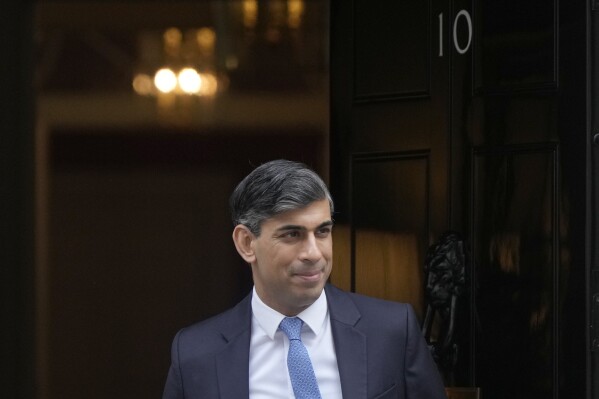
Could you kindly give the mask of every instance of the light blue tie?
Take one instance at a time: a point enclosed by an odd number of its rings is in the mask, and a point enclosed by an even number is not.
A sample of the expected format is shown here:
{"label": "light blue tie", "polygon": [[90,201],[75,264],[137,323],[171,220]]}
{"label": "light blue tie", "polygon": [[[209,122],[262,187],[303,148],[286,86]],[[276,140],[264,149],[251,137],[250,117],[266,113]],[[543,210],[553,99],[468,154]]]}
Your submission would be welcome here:
{"label": "light blue tie", "polygon": [[278,327],[286,334],[289,339],[289,348],[287,360],[288,369],[292,386],[296,399],[320,399],[321,397],[312,365],[308,352],[301,340],[301,329],[303,321],[296,317],[291,318],[285,317]]}

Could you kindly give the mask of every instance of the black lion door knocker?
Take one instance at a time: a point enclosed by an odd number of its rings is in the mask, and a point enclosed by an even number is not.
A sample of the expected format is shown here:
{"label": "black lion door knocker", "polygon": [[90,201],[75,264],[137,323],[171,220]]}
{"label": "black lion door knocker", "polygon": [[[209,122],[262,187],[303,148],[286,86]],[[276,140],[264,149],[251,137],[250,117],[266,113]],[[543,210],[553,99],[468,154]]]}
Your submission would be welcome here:
{"label": "black lion door knocker", "polygon": [[[428,344],[432,355],[444,376],[449,380],[453,379],[453,373],[458,357],[458,346],[454,339],[458,298],[464,293],[465,285],[466,252],[464,241],[460,234],[451,230],[442,234],[437,243],[428,248],[424,266],[426,284],[425,289],[426,311],[422,328],[424,336]],[[432,339],[431,334],[435,320],[438,327],[435,331],[436,338]]]}

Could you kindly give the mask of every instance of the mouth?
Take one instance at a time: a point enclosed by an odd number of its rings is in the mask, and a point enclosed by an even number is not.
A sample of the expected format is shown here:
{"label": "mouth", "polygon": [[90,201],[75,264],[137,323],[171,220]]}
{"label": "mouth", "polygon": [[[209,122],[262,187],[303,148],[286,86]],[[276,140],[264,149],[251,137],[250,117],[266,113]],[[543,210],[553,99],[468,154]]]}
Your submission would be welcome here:
{"label": "mouth", "polygon": [[317,282],[321,280],[323,273],[324,272],[320,269],[316,270],[313,270],[305,271],[294,273],[294,275],[293,276],[303,281],[308,282]]}

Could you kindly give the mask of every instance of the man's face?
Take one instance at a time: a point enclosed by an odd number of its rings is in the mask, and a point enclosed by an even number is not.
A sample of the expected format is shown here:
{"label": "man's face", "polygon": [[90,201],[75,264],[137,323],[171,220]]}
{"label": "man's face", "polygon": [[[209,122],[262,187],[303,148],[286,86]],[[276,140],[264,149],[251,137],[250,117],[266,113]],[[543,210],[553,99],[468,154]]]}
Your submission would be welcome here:
{"label": "man's face", "polygon": [[261,235],[253,239],[252,243],[255,259],[251,264],[254,283],[259,296],[267,305],[281,313],[290,316],[297,314],[309,306],[319,297],[331,271],[332,265],[332,222],[328,199],[313,202],[306,207],[282,213],[264,221],[261,226]]}

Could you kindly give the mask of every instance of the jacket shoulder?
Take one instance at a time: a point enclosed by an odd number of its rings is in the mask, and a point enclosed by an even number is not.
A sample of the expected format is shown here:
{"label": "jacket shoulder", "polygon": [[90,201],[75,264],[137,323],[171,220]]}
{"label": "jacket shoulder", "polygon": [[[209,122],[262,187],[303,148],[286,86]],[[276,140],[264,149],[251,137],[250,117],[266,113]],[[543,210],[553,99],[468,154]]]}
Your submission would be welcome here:
{"label": "jacket shoulder", "polygon": [[349,300],[359,311],[363,310],[369,313],[373,310],[383,312],[389,311],[392,312],[414,312],[411,304],[393,301],[374,297],[342,290],[334,286],[330,285],[327,288],[328,299],[334,301],[342,300],[341,301]]}
{"label": "jacket shoulder", "polygon": [[177,345],[180,350],[197,355],[201,352],[204,354],[217,352],[232,339],[241,334],[251,329],[251,318],[250,295],[243,300],[234,307],[216,315],[183,328],[178,332],[174,340],[173,345]]}
{"label": "jacket shoulder", "polygon": [[331,286],[327,288],[327,298],[330,302],[331,317],[346,324],[353,325],[358,329],[375,335],[384,331],[400,331],[404,332],[409,328],[417,327],[419,324],[414,311],[410,304],[398,302],[377,298],[356,293],[347,292]]}

